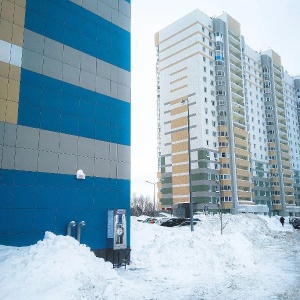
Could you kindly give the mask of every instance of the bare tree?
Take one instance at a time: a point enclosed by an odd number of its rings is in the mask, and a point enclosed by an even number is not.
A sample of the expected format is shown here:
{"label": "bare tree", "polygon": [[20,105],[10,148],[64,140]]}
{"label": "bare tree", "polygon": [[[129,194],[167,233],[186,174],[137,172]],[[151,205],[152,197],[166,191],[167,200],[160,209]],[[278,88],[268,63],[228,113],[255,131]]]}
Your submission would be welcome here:
{"label": "bare tree", "polygon": [[153,215],[153,209],[154,209],[152,201],[149,197],[144,197],[143,195],[137,196],[134,192],[131,198],[131,215],[134,216],[146,215],[151,216]]}

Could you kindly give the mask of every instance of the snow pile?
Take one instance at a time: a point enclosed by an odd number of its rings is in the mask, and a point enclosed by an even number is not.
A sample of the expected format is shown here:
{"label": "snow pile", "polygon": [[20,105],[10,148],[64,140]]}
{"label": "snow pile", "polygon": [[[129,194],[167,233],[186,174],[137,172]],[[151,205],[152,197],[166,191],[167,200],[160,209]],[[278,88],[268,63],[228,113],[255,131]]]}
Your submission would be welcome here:
{"label": "snow pile", "polygon": [[155,299],[163,299],[170,295],[176,295],[177,299],[242,299],[278,299],[274,296],[292,287],[299,277],[295,268],[295,259],[299,262],[299,255],[295,258],[287,241],[287,235],[294,232],[293,228],[287,223],[284,228],[276,218],[261,217],[249,214],[236,216],[228,215],[223,215],[223,225],[226,225],[221,236],[221,225],[219,216],[200,216],[201,222],[195,226],[195,232],[191,232],[189,227],[168,228],[132,221],[132,262],[141,268],[140,277],[145,273],[144,280],[145,284],[143,288]]}
{"label": "snow pile", "polygon": [[73,238],[66,236],[57,236],[50,232],[46,232],[44,239],[33,246],[20,248],[8,247],[0,247],[0,299],[4,300],[7,299],[11,300],[16,299],[30,300],[41,299],[45,300],[74,299],[122,299],[123,296],[127,299],[135,299],[137,294],[132,293],[132,286],[124,280],[112,269],[112,265],[106,262],[102,259],[96,258],[89,248],[84,245],[80,244]]}
{"label": "snow pile", "polygon": [[211,216],[199,215],[200,221],[192,233],[189,226],[168,228],[152,224],[139,222],[132,216],[131,229],[131,263],[127,268],[113,269],[111,264],[95,257],[85,245],[81,245],[72,237],[58,236],[47,231],[44,240],[32,246],[19,248],[0,246],[0,300],[21,300],[61,300],[97,299],[114,300],[162,300],[172,298],[179,300],[233,300],[237,299],[252,300],[281,300],[300,299],[300,279],[298,268],[300,261],[300,231],[294,230],[287,221],[283,228],[278,219],[248,214],[235,216],[231,215],[223,215],[223,232],[222,236],[219,215]]}

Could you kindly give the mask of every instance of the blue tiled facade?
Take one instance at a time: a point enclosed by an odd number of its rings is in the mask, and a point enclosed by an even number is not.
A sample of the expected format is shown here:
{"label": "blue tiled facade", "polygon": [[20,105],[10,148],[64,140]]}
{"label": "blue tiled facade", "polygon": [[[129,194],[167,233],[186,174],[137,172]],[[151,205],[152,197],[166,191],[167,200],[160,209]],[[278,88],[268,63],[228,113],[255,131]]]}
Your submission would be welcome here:
{"label": "blue tiled facade", "polygon": [[[0,244],[15,246],[25,246],[33,244],[44,237],[45,230],[65,235],[69,222],[74,220],[77,224],[82,220],[87,224],[82,228],[81,241],[96,251],[113,246],[107,238],[107,210],[118,209],[127,209],[127,244],[130,248],[130,69],[130,0],[108,1],[97,0],[97,6],[93,7],[89,1],[53,0],[26,0],[24,23],[24,34],[16,122],[0,121]],[[82,169],[86,176],[84,180],[75,179],[77,169]],[[118,15],[122,22],[112,21],[106,14],[107,10],[112,15]]]}

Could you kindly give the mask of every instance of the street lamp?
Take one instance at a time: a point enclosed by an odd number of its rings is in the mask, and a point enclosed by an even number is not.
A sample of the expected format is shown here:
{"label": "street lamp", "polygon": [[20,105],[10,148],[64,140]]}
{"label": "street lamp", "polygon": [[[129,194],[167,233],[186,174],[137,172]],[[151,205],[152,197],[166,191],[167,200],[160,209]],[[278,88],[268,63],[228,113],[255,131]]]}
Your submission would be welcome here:
{"label": "street lamp", "polygon": [[154,192],[153,195],[153,217],[155,217],[155,188],[156,182],[145,181],[148,183],[153,185]]}
{"label": "street lamp", "polygon": [[191,169],[191,154],[190,135],[190,121],[189,104],[189,100],[188,98],[181,101],[182,104],[187,103],[187,119],[188,137],[188,151],[189,169],[189,192],[190,210],[190,223],[191,231],[194,231],[194,225],[193,210],[192,191]]}

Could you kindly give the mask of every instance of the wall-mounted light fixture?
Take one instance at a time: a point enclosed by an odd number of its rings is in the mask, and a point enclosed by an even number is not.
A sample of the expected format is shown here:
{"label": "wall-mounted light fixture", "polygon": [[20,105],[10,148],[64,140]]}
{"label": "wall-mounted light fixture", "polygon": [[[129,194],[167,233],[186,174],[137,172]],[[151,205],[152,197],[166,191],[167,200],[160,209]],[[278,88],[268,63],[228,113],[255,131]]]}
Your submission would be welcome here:
{"label": "wall-mounted light fixture", "polygon": [[76,178],[79,179],[83,180],[84,178],[85,180],[85,175],[83,171],[80,169],[78,170],[77,170],[76,174]]}

